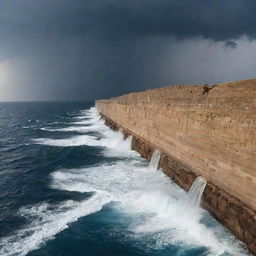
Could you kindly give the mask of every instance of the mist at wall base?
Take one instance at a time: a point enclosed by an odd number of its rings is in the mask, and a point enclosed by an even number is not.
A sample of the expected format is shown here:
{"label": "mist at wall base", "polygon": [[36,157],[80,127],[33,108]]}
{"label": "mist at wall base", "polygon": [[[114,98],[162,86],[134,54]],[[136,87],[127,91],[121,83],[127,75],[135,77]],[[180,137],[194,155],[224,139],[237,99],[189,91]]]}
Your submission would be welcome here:
{"label": "mist at wall base", "polygon": [[105,126],[96,109],[89,103],[53,103],[0,103],[0,210],[0,255],[9,256],[41,256],[112,255],[207,256],[205,255],[236,256],[249,255],[244,245],[220,224],[206,211],[200,208],[198,201],[203,191],[204,182],[195,183],[193,191],[188,195],[157,168],[160,152],[156,153],[150,164],[136,152],[131,150],[131,136],[124,140],[122,133],[113,131]]}

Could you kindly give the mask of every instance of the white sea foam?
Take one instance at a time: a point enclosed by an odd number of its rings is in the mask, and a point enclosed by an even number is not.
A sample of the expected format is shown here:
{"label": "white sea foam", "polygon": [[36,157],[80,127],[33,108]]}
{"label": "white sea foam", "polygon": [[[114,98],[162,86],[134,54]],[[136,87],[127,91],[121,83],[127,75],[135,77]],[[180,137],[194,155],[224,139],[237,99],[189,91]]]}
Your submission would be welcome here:
{"label": "white sea foam", "polygon": [[80,111],[81,115],[75,117],[75,119],[86,119],[90,118],[94,120],[95,121],[99,120],[100,118],[99,114],[96,108],[95,107],[91,107],[91,108],[86,110],[82,110]]}
{"label": "white sea foam", "polygon": [[[208,227],[202,223],[203,217],[212,218],[206,211],[197,206],[190,205],[186,199],[186,193],[161,172],[148,167],[138,154],[131,150],[131,136],[125,140],[121,132],[114,132],[99,122],[100,117],[96,109],[92,108],[81,113],[79,125],[83,124],[89,127],[99,125],[102,129],[97,129],[99,136],[82,135],[63,139],[36,139],[35,143],[53,146],[78,146],[83,145],[104,147],[104,155],[109,156],[122,156],[126,158],[121,161],[117,161],[110,164],[103,164],[89,168],[65,170],[59,170],[51,174],[52,181],[51,185],[54,189],[83,192],[92,192],[96,193],[89,201],[79,202],[73,202],[75,210],[71,207],[66,209],[60,207],[61,213],[49,214],[50,221],[42,217],[48,224],[39,223],[35,233],[32,224],[32,234],[39,234],[39,238],[33,243],[30,236],[23,238],[15,244],[13,238],[8,238],[5,248],[11,249],[16,248],[14,252],[23,253],[38,247],[42,242],[52,238],[56,234],[66,228],[68,223],[75,221],[79,217],[87,215],[88,205],[93,205],[94,199],[96,206],[89,212],[100,210],[105,203],[112,201],[116,202],[115,210],[132,215],[134,220],[130,223],[129,230],[132,234],[130,239],[136,239],[142,247],[146,246],[157,248],[161,248],[171,244],[181,244],[195,247],[202,246],[209,248],[209,253],[215,256],[224,254],[236,256],[248,255],[242,248],[239,241],[214,220],[215,227]],[[36,210],[36,216],[44,214],[44,210]],[[74,125],[68,128],[73,130]],[[51,231],[51,225],[55,231]]]}
{"label": "white sea foam", "polygon": [[104,154],[106,156],[112,157],[117,156],[132,156],[136,157],[140,156],[134,151],[130,150],[131,141],[131,137],[128,137],[125,141],[123,138],[123,134],[120,132],[106,131],[102,134],[108,134],[111,136],[107,137],[99,138],[95,136],[87,135],[83,135],[73,136],[68,138],[62,139],[57,139],[41,138],[33,140],[35,144],[39,144],[43,145],[59,147],[68,147],[85,146],[83,145],[90,146],[105,147]]}
{"label": "white sea foam", "polygon": [[64,147],[77,146],[87,145],[90,146],[100,146],[101,144],[97,137],[93,136],[86,135],[82,135],[80,136],[76,136],[64,139],[52,139],[44,138],[34,139],[33,141],[37,144],[52,146]]}
{"label": "white sea foam", "polygon": [[30,225],[12,236],[4,238],[0,241],[4,246],[0,249],[0,255],[9,256],[24,256],[30,251],[38,248],[48,240],[53,238],[58,233],[67,228],[69,224],[75,221],[79,218],[96,212],[101,210],[103,206],[110,201],[108,195],[101,193],[97,193],[89,199],[82,202],[66,201],[60,205],[51,206],[45,202],[37,205],[24,207],[25,208],[20,209],[20,215],[24,216],[24,217],[33,219]]}
{"label": "white sea foam", "polygon": [[[240,246],[238,241],[221,226],[219,224],[214,228],[205,226],[201,221],[204,216],[209,215],[206,211],[196,206],[193,206],[187,202],[185,192],[171,182],[169,178],[159,171],[154,171],[145,167],[138,167],[139,160],[128,160],[109,165],[103,165],[96,167],[68,170],[60,170],[52,174],[52,187],[56,189],[72,191],[88,192],[93,191],[97,193],[107,193],[112,200],[118,203],[120,210],[138,217],[130,225],[129,231],[134,233],[134,239],[142,239],[141,243],[144,243],[143,238],[147,235],[148,247],[153,245],[157,248],[172,244],[183,244],[193,246],[203,246],[208,248],[213,255],[220,255],[225,252],[236,256],[246,255]],[[141,215],[145,216],[140,219]]]}
{"label": "white sea foam", "polygon": [[89,125],[91,126],[71,126],[63,128],[42,128],[40,129],[46,131],[63,132],[74,132],[85,133],[89,131],[98,131],[106,128],[103,125],[103,121],[101,120],[102,121],[97,121],[100,123]]}
{"label": "white sea foam", "polygon": [[105,147],[104,155],[109,157],[122,156],[131,156],[136,157],[140,156],[136,152],[131,150],[131,137],[124,139],[123,133],[119,131],[113,131],[108,127],[104,125],[104,121],[100,119],[99,114],[95,108],[91,108],[90,111],[82,112],[87,114],[86,126],[72,126],[64,128],[42,128],[40,129],[51,131],[75,131],[79,132],[84,133],[95,131],[99,133],[99,137],[88,135],[86,134],[74,136],[63,139],[55,139],[45,138],[33,139],[34,143],[43,145],[52,146],[62,147],[81,146],[85,145],[90,146]]}
{"label": "white sea foam", "polygon": [[95,118],[86,118],[86,120],[79,121],[73,122],[70,123],[73,125],[87,125],[94,124],[96,122],[101,120],[101,118],[99,117]]}

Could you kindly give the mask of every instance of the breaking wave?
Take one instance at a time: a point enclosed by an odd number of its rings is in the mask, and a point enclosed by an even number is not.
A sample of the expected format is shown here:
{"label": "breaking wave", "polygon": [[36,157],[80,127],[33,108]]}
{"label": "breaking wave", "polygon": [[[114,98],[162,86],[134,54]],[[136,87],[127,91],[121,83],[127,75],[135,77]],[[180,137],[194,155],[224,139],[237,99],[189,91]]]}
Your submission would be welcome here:
{"label": "breaking wave", "polygon": [[93,136],[86,135],[83,135],[79,136],[75,136],[70,138],[62,139],[52,139],[44,138],[34,139],[34,142],[38,144],[52,146],[64,147],[88,145],[89,146],[100,146],[101,144],[97,137]]}
{"label": "breaking wave", "polygon": [[40,129],[46,131],[61,132],[72,132],[85,133],[89,131],[97,131],[105,128],[102,125],[104,124],[103,120],[100,120],[98,124],[87,126],[72,126],[64,128],[42,128]]}
{"label": "breaking wave", "polygon": [[31,222],[29,226],[21,230],[15,235],[5,238],[1,242],[5,245],[0,250],[0,255],[11,256],[15,255],[24,256],[29,252],[38,248],[49,239],[53,239],[56,234],[67,228],[69,224],[75,221],[79,218],[96,212],[101,210],[104,205],[110,201],[106,195],[98,193],[89,199],[82,202],[71,201],[66,201],[59,205],[50,205],[46,203],[24,207],[20,209],[19,214],[31,220]]}
{"label": "breaking wave", "polygon": [[211,255],[235,255],[239,256],[244,255],[239,243],[234,237],[225,230],[222,226],[212,219],[216,227],[209,227],[201,221],[206,217],[211,218],[209,214],[200,207],[194,206],[187,202],[186,197],[186,193],[170,180],[169,178],[159,171],[154,171],[144,165],[140,167],[141,161],[132,159],[108,165],[106,164],[99,166],[81,169],[61,170],[57,171],[52,174],[52,182],[51,186],[55,189],[73,191],[102,193],[107,194],[111,201],[116,202],[116,207],[118,211],[122,211],[135,216],[135,221],[130,223],[129,230],[132,234],[131,239],[141,240],[140,243],[144,246],[152,247],[155,249],[160,249],[171,244],[193,246],[200,246],[208,248]]}
{"label": "breaking wave", "polygon": [[[60,169],[50,174],[51,182],[49,186],[53,189],[64,191],[73,191],[93,194],[89,199],[81,201],[70,200],[54,205],[42,202],[36,205],[29,205],[20,209],[19,214],[30,220],[30,224],[13,235],[5,238],[0,242],[4,245],[0,250],[0,254],[8,256],[25,255],[30,251],[39,248],[42,244],[51,239],[57,234],[67,228],[70,223],[74,222],[79,218],[100,211],[104,205],[112,202],[111,207],[118,213],[123,213],[133,216],[128,226],[126,239],[139,242],[141,248],[160,249],[170,245],[183,245],[193,247],[203,247],[207,249],[207,255],[234,255],[239,256],[248,255],[241,243],[203,209],[196,205],[189,204],[184,191],[175,184],[164,174],[160,171],[156,171],[157,164],[153,163],[156,168],[149,168],[148,163],[135,152],[131,150],[131,137],[124,139],[122,132],[114,132],[104,125],[96,109],[92,108],[88,110],[82,111],[80,116],[73,117],[79,121],[66,128],[45,128],[49,131],[61,132],[72,131],[86,133],[90,131],[98,132],[98,136],[84,134],[62,139],[55,139],[45,138],[35,139],[34,143],[48,146],[63,147],[76,147],[85,145],[92,147],[102,147],[105,157],[118,156],[118,160],[107,161],[91,167],[76,169]],[[159,155],[155,158],[159,161]],[[210,220],[211,225],[207,225]]]}
{"label": "breaking wave", "polygon": [[74,136],[62,139],[39,138],[33,140],[35,144],[39,144],[48,146],[65,147],[91,146],[100,147],[105,147],[104,155],[109,156],[135,156],[139,157],[139,154],[136,152],[131,150],[131,135],[125,139],[123,133],[119,131],[112,131],[109,127],[105,126],[103,120],[101,120],[99,114],[95,108],[91,108],[90,111],[82,112],[87,114],[86,126],[72,126],[64,128],[56,128],[52,129],[48,128],[42,128],[43,130],[64,132],[62,131],[75,131],[79,132],[84,133],[92,131],[96,132],[100,135],[98,137],[86,134]]}

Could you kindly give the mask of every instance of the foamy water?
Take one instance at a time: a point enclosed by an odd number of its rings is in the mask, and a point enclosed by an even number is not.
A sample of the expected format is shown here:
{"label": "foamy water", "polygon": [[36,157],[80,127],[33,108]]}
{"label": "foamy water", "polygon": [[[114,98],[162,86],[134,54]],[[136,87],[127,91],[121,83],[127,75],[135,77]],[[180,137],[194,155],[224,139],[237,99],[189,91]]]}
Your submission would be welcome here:
{"label": "foamy water", "polygon": [[[84,193],[90,192],[94,194],[88,199],[80,201],[67,200],[53,207],[45,202],[35,205],[29,205],[20,209],[19,214],[31,220],[30,224],[12,235],[1,240],[0,254],[8,256],[15,255],[26,255],[29,251],[39,248],[44,243],[53,238],[60,232],[68,228],[70,223],[74,222],[80,218],[100,211],[105,205],[110,203],[114,211],[121,214],[125,213],[132,217],[127,229],[129,235],[125,238],[132,241],[139,241],[141,247],[159,249],[172,245],[181,245],[193,247],[208,247],[207,255],[233,255],[238,256],[249,255],[243,248],[242,244],[222,226],[215,221],[207,212],[198,206],[199,202],[194,205],[188,202],[186,193],[161,172],[156,170],[160,156],[160,152],[155,154],[150,166],[135,152],[131,150],[131,136],[125,140],[121,132],[114,132],[104,125],[96,109],[92,108],[81,112],[81,115],[73,118],[80,121],[72,122],[72,126],[65,128],[46,129],[57,132],[73,131],[84,134],[62,139],[42,138],[33,140],[33,143],[53,147],[74,147],[85,146],[102,148],[105,158],[117,157],[117,160],[107,161],[91,167],[71,169],[60,169],[51,173],[49,187],[63,191],[72,191]],[[211,219],[211,226],[205,224],[204,218]],[[90,131],[98,132],[99,136],[86,134]]]}
{"label": "foamy water", "polygon": [[23,256],[32,250],[39,248],[44,242],[54,238],[54,236],[68,227],[68,224],[78,220],[78,218],[94,213],[102,209],[103,206],[110,201],[108,196],[98,193],[89,199],[83,202],[67,201],[54,207],[46,203],[21,208],[19,212],[22,217],[31,218],[31,222],[29,226],[21,230],[13,236],[5,238],[1,241],[4,247],[0,249],[1,255],[18,255]]}

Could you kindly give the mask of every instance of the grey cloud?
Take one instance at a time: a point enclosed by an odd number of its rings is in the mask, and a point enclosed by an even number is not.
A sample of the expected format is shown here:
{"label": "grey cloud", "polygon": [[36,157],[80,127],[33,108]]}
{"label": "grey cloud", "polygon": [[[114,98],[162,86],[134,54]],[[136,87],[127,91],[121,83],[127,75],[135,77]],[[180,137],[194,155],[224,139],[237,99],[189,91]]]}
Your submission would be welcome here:
{"label": "grey cloud", "polygon": [[225,46],[231,48],[237,48],[238,44],[234,41],[233,40],[229,40],[225,42]]}
{"label": "grey cloud", "polygon": [[133,0],[129,1],[111,0],[78,0],[74,1],[62,0],[46,0],[42,1],[36,0],[16,0],[10,1],[4,0],[0,3],[1,11],[0,18],[1,30],[5,31],[5,35],[12,33],[16,33],[21,38],[32,34],[34,39],[45,35],[52,36],[57,33],[70,36],[75,35],[86,35],[89,33],[96,36],[102,36],[110,38],[114,40],[127,37],[140,37],[144,35],[172,35],[180,38],[201,37],[216,40],[222,40],[235,39],[245,35],[252,39],[256,37],[256,15],[254,15],[256,10],[256,1],[252,0],[181,0],[158,1],[152,0]]}
{"label": "grey cloud", "polygon": [[[186,81],[193,83],[205,80],[209,83],[238,77],[229,70],[228,76],[224,71],[228,68],[223,66],[223,73],[215,74],[215,64],[211,66],[215,54],[209,53],[209,49],[218,51],[220,64],[230,64],[236,71],[240,64],[228,53],[238,51],[240,47],[255,52],[255,48],[248,43],[246,47],[239,43],[246,38],[253,43],[256,36],[256,14],[256,1],[250,0],[135,0],[128,1],[108,0],[0,0],[0,62],[8,61],[8,68],[16,70],[16,75],[11,71],[12,76],[7,84],[2,86],[9,90],[8,94],[11,98],[23,99],[44,100],[48,99],[79,100],[109,97],[124,93]],[[248,56],[248,61],[244,60],[244,65],[247,69],[240,69],[244,77],[251,75],[251,70],[256,70]],[[19,71],[21,64],[17,64],[17,60],[22,60],[24,72]],[[233,47],[233,51],[223,48],[223,43],[228,47]],[[205,42],[210,45],[201,49]],[[205,71],[206,60],[209,68]],[[222,51],[218,48],[221,41]],[[189,55],[195,51],[197,55]],[[196,43],[190,44],[190,40]]]}

